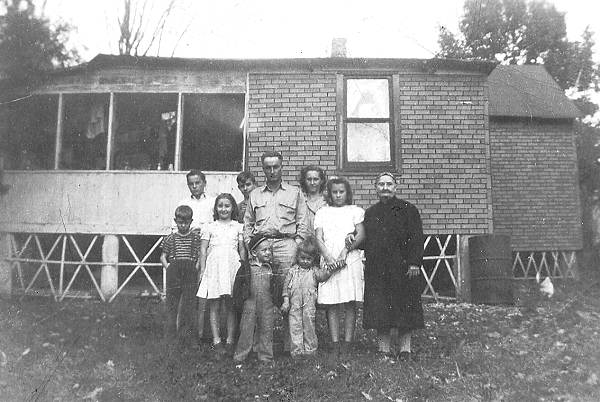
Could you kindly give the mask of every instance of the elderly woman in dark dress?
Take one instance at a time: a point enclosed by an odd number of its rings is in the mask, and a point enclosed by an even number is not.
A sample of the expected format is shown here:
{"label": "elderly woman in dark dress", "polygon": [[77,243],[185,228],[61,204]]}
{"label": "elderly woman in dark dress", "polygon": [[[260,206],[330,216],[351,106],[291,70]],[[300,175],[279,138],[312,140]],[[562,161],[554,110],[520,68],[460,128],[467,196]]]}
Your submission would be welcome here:
{"label": "elderly woman in dark dress", "polygon": [[300,172],[299,184],[305,197],[308,213],[308,227],[312,234],[314,234],[314,218],[317,211],[322,207],[328,205],[324,197],[324,192],[326,184],[326,176],[324,170],[318,166],[314,165],[310,165],[302,168]]}
{"label": "elderly woman in dark dress", "polygon": [[[375,183],[379,202],[366,210],[364,218],[365,240],[361,246],[365,251],[366,260],[364,278],[365,282],[363,322],[364,329],[377,329],[379,338],[379,352],[386,354],[391,353],[391,334],[397,331],[400,336],[400,358],[407,359],[410,355],[411,331],[424,327],[423,313],[421,299],[422,280],[419,275],[422,263],[424,238],[420,216],[416,207],[410,203],[395,196],[396,180],[392,174],[387,172],[379,175]],[[351,235],[347,240],[348,247],[353,247],[353,239]]]}

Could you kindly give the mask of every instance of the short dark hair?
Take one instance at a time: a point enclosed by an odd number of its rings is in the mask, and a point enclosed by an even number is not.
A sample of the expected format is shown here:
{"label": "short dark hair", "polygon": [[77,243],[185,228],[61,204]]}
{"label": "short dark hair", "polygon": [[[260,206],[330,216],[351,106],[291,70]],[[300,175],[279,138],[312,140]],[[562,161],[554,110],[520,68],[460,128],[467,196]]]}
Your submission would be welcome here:
{"label": "short dark hair", "polygon": [[237,175],[236,180],[239,186],[240,185],[244,184],[249,179],[256,185],[256,181],[254,175],[249,171],[242,171]]}
{"label": "short dark hair", "polygon": [[315,263],[320,255],[320,254],[316,238],[312,236],[309,236],[298,245],[296,251],[296,257],[302,252],[312,256]]}
{"label": "short dark hair", "polygon": [[283,159],[282,154],[278,151],[270,150],[272,151],[265,151],[261,156],[261,164],[263,164],[265,159],[271,157],[277,157],[282,163]]}
{"label": "short dark hair", "polygon": [[344,184],[346,191],[346,205],[351,205],[353,202],[353,196],[351,187],[347,179],[343,177],[333,177],[327,181],[327,186],[326,184],[327,191],[325,195],[325,199],[328,205],[333,205],[333,200],[331,194],[332,185],[337,184]]}
{"label": "short dark hair", "polygon": [[231,202],[232,206],[232,209],[231,218],[233,221],[237,221],[239,213],[238,210],[237,204],[233,196],[229,193],[221,193],[216,197],[213,209],[213,218],[215,221],[219,219],[217,209],[217,205],[220,199],[227,199]]}
{"label": "short dark hair", "polygon": [[190,177],[195,176],[199,176],[202,181],[206,182],[206,178],[204,173],[201,171],[197,169],[191,169],[186,175],[186,182],[188,181]]}
{"label": "short dark hair", "polygon": [[175,219],[190,220],[192,219],[193,215],[193,210],[187,205],[181,205],[176,208],[175,213]]}
{"label": "short dark hair", "polygon": [[308,172],[313,171],[318,172],[321,182],[319,190],[320,193],[323,193],[326,185],[326,176],[324,171],[321,167],[314,165],[309,165],[302,168],[300,172],[299,183],[301,188],[304,193],[307,193],[306,178]]}

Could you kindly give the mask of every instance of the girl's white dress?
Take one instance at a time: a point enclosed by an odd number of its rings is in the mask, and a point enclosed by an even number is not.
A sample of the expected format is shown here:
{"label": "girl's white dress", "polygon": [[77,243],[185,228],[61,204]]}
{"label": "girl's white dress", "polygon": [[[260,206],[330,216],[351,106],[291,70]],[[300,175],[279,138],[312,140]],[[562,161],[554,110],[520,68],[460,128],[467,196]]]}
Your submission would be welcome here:
{"label": "girl's white dress", "polygon": [[[346,260],[347,266],[336,272],[326,281],[319,284],[317,301],[321,304],[335,304],[353,301],[362,302],[364,293],[364,276],[363,253],[360,249],[349,252]],[[316,213],[314,223],[315,229],[322,228],[325,246],[335,259],[345,246],[345,239],[348,234],[355,231],[355,225],[362,222],[364,218],[364,209],[354,205],[346,205],[341,207],[326,206],[319,209]],[[320,264],[326,264],[323,257]]]}
{"label": "girl's white dress", "polygon": [[243,225],[235,221],[225,222],[218,220],[207,224],[202,232],[201,240],[209,240],[207,252],[206,267],[197,292],[198,297],[211,299],[220,297],[224,295],[231,295],[236,274],[240,266],[240,256],[238,252],[238,241],[242,239],[242,231]]}

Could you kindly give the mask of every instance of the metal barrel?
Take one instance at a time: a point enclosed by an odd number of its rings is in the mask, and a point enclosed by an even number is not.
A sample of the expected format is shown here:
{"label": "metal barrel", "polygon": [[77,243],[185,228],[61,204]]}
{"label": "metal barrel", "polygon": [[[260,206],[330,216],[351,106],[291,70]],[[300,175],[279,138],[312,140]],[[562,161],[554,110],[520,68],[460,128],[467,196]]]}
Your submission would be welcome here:
{"label": "metal barrel", "polygon": [[512,288],[513,284],[511,261],[512,254],[510,244],[510,236],[506,235],[482,235],[480,236],[475,236],[469,239],[469,256],[471,271],[471,294],[473,303],[498,304],[513,304],[513,292]]}

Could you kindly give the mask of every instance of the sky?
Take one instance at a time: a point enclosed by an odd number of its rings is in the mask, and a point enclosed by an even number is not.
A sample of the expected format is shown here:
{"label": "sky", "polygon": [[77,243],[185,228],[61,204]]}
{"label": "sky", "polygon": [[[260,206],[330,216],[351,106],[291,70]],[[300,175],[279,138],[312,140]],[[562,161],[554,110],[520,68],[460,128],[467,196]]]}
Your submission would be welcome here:
{"label": "sky", "polygon": [[[329,57],[332,37],[347,38],[347,56],[352,57],[432,58],[437,50],[438,26],[442,25],[457,33],[464,0],[304,0],[300,1],[282,0],[177,0],[178,4],[161,42],[160,56],[208,58],[268,58]],[[99,53],[118,53],[118,30],[116,19],[123,0],[46,0],[45,13],[52,20],[62,19],[77,28],[70,39],[78,49],[85,62]],[[595,60],[600,63],[600,0],[552,0],[558,10],[565,13],[569,40],[577,40],[588,24],[596,34]],[[153,11],[148,10],[147,15],[156,18],[167,1],[155,0]],[[154,49],[148,55],[157,56]],[[185,31],[184,36],[178,41],[179,36]]]}

